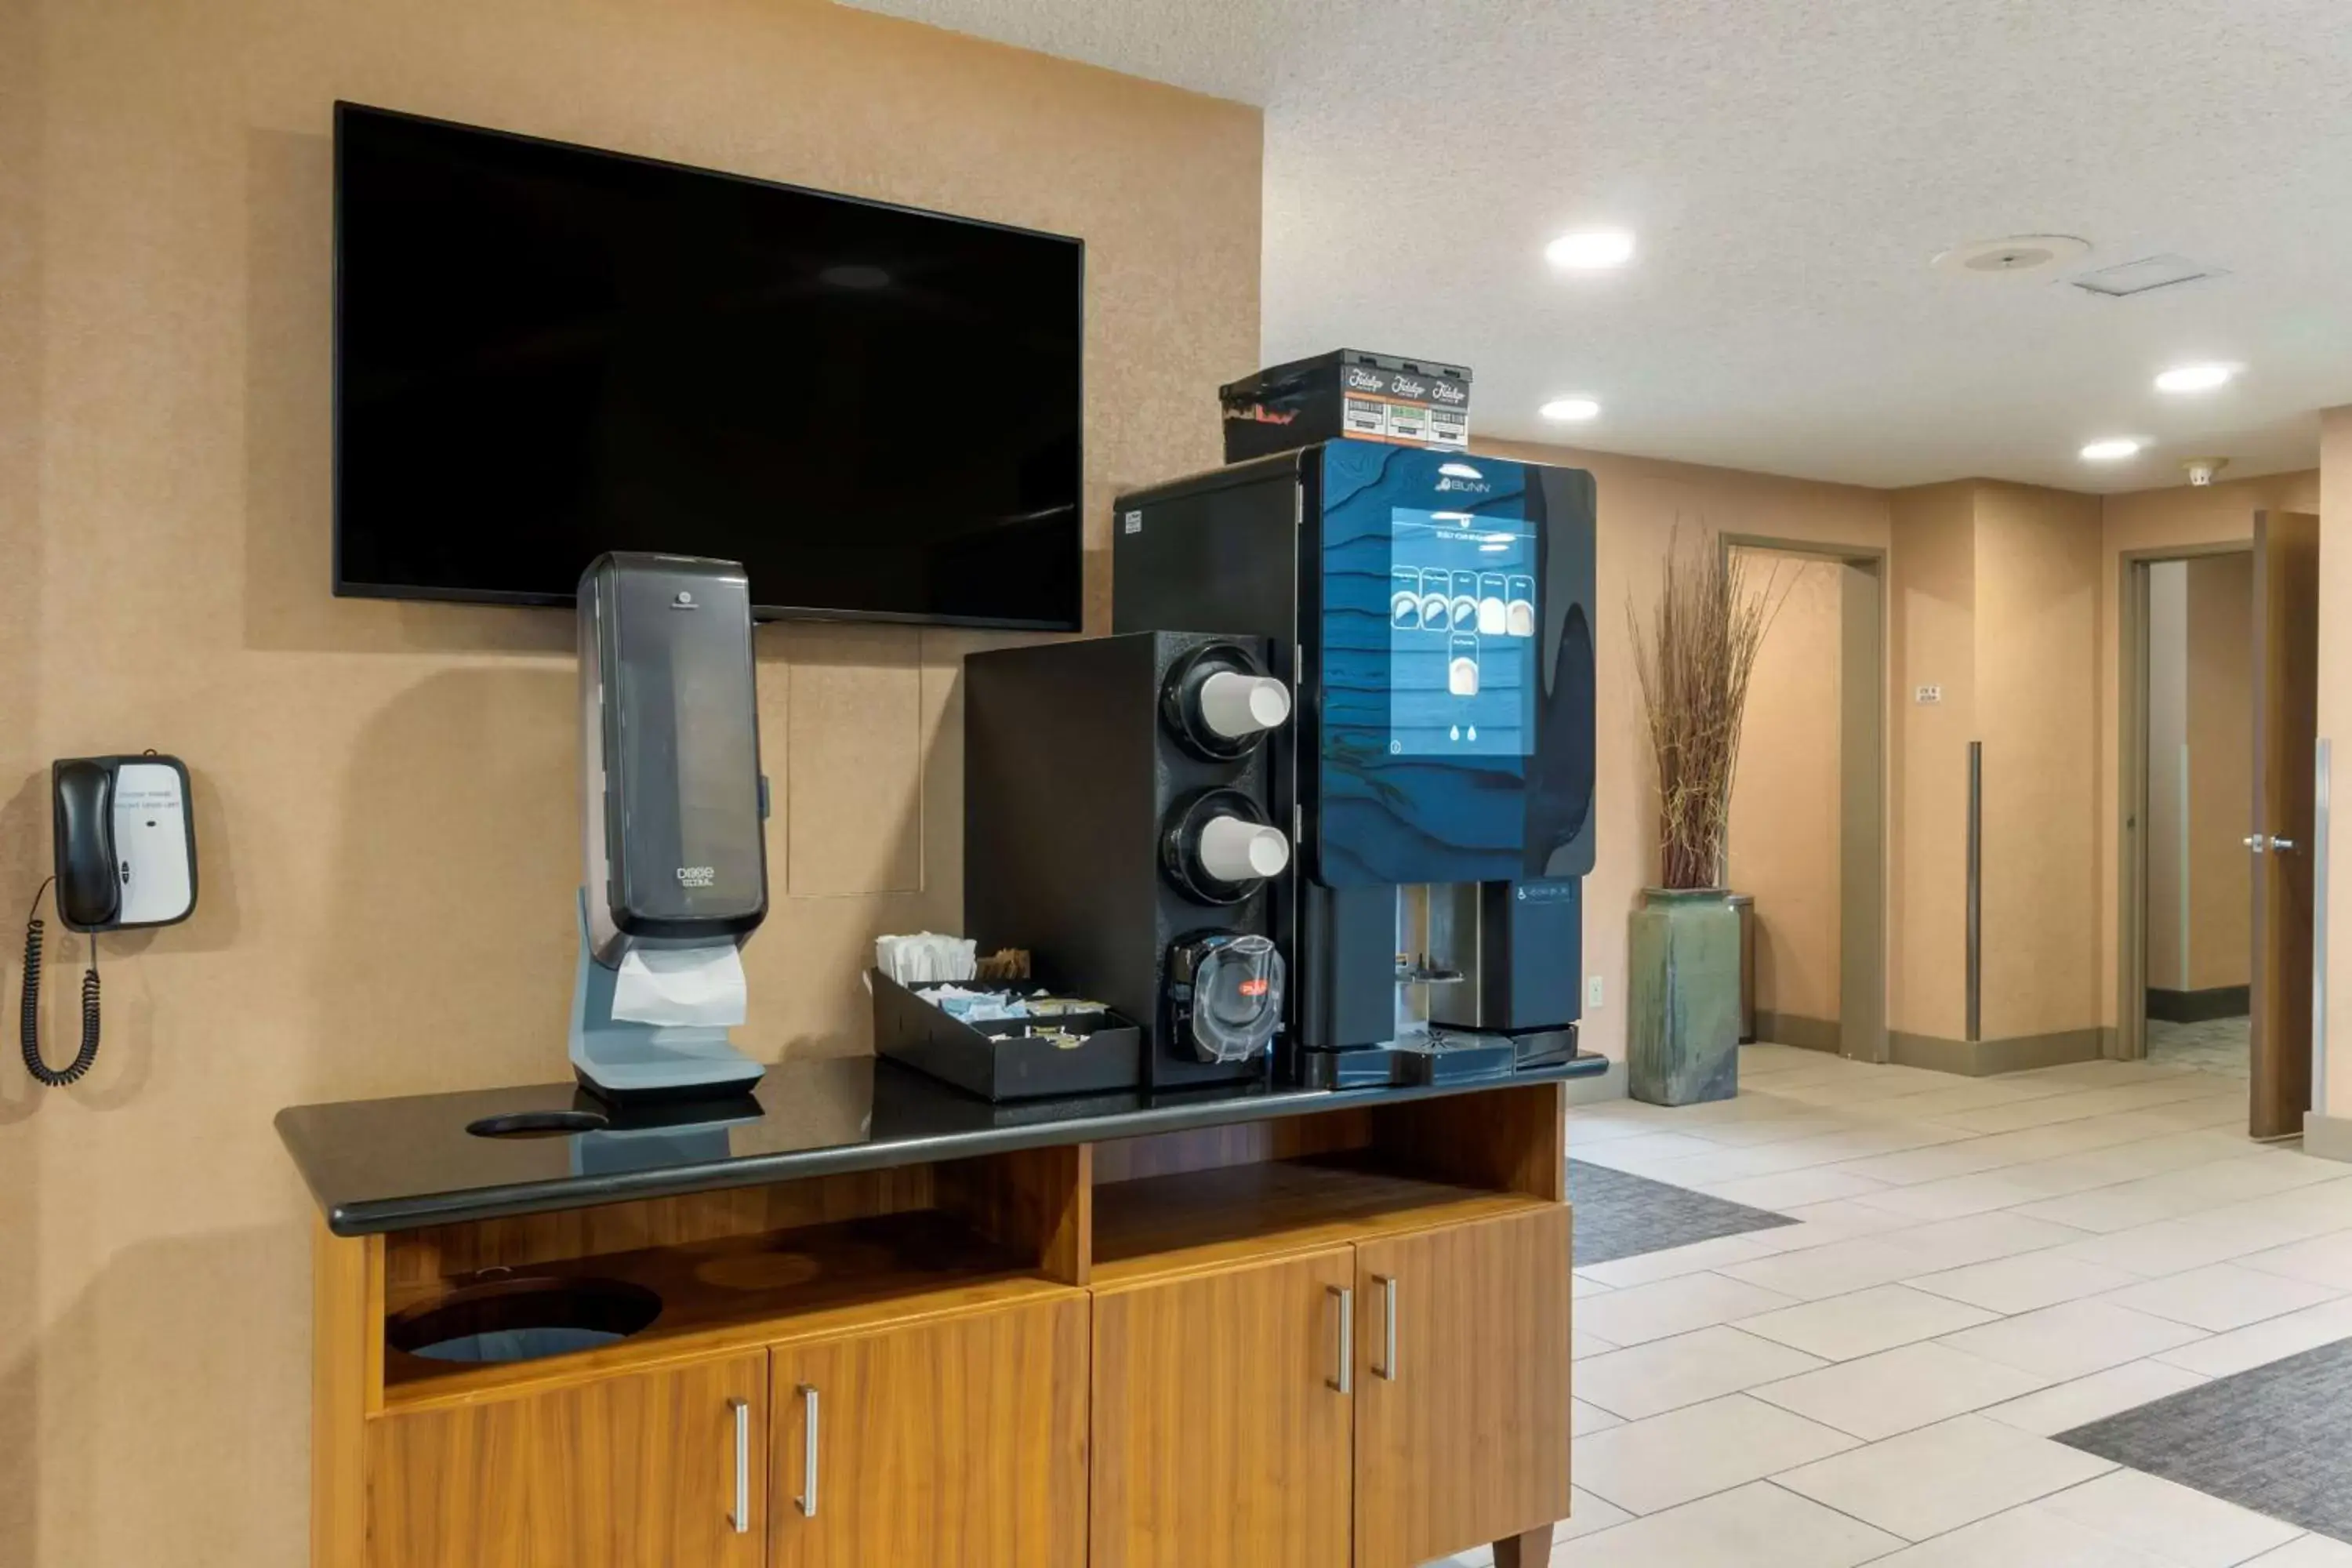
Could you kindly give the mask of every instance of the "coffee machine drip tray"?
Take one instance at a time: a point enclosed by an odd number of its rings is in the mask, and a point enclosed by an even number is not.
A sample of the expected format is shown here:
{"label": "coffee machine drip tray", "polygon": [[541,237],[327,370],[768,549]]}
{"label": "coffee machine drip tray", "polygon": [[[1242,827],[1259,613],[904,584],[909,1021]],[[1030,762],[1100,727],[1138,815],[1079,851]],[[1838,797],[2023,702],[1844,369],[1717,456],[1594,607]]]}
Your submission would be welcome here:
{"label": "coffee machine drip tray", "polygon": [[1392,1051],[1399,1058],[1404,1081],[1429,1084],[1458,1083],[1511,1077],[1517,1069],[1517,1055],[1513,1042],[1507,1037],[1435,1029],[1425,1035],[1396,1042]]}

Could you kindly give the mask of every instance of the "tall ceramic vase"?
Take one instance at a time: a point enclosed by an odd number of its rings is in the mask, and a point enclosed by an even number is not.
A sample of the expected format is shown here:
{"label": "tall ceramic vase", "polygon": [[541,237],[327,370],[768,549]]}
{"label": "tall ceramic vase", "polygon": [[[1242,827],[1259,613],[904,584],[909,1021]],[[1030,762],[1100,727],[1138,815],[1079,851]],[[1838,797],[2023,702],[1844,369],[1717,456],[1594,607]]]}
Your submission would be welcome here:
{"label": "tall ceramic vase", "polygon": [[1645,889],[1643,906],[1632,915],[1629,993],[1628,1090],[1635,1100],[1672,1106],[1728,1099],[1737,1095],[1739,992],[1738,921],[1726,889]]}

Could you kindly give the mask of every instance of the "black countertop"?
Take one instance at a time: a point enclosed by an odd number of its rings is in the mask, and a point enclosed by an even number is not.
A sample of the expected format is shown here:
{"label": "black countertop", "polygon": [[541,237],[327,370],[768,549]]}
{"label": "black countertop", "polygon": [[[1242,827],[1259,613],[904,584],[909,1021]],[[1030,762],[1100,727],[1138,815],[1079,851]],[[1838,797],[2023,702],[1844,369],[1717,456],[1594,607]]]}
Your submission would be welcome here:
{"label": "black countertop", "polygon": [[[770,1068],[754,1093],[726,1103],[614,1113],[568,1083],[295,1107],[279,1111],[275,1125],[336,1235],[355,1236],[1045,1146],[1124,1137],[1594,1076],[1606,1068],[1603,1058],[1592,1056],[1486,1082],[1416,1088],[1318,1090],[1261,1084],[1156,1094],[1126,1093],[999,1104],[980,1100],[884,1058],[797,1060]],[[609,1126],[528,1137],[478,1136],[467,1129],[486,1118],[543,1117],[568,1111],[606,1118]]]}

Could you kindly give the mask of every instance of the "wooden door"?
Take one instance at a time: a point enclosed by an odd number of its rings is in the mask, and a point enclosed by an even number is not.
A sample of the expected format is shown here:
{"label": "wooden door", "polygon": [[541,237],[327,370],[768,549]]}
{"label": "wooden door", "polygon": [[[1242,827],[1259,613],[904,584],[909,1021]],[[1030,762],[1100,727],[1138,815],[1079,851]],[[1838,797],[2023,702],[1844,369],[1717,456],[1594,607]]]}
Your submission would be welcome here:
{"label": "wooden door", "polygon": [[775,1437],[769,1489],[772,1568],[1084,1568],[1087,1526],[1088,1300],[1075,1290],[1060,1298],[775,1350],[771,1373]]}
{"label": "wooden door", "polygon": [[2254,648],[2255,816],[2248,847],[2253,857],[2254,947],[2252,986],[2250,1131],[2257,1139],[2300,1135],[2310,1102],[2313,1030],[2315,763],[2316,712],[2319,541],[2318,520],[2309,514],[2266,512],[2256,516]]}
{"label": "wooden door", "polygon": [[1570,1212],[1564,1206],[1363,1244],[1358,1247],[1355,1568],[1408,1568],[1482,1544],[1548,1531],[1570,1510]]}
{"label": "wooden door", "polygon": [[368,1563],[374,1568],[760,1568],[763,1562],[767,1355],[757,1352],[648,1373],[604,1378],[535,1394],[378,1417],[368,1423]]}
{"label": "wooden door", "polygon": [[1350,1561],[1352,1406],[1342,1315],[1355,1276],[1352,1248],[1340,1248],[1096,1293],[1091,1568],[1344,1568]]}

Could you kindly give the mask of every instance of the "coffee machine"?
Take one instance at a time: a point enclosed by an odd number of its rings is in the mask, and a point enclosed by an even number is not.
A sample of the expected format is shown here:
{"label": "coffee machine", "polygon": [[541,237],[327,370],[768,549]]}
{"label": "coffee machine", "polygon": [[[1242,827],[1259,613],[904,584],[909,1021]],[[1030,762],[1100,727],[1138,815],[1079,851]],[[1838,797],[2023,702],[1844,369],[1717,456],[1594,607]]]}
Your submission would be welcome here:
{"label": "coffee machine", "polygon": [[1143,1028],[1143,1083],[1155,1090],[1266,1079],[1286,1009],[1286,959],[1273,932],[1273,891],[1286,881],[1293,855],[1285,819],[1274,808],[1273,742],[1291,720],[1290,686],[1272,673],[1273,649],[1265,638],[1160,631],[982,652],[965,660],[965,929],[984,952],[1009,946],[1031,951],[1038,981],[1101,1002]]}
{"label": "coffee machine", "polygon": [[1289,829],[1297,865],[1267,888],[1269,935],[1289,961],[1292,1003],[1283,1050],[1291,1078],[1318,1087],[1483,1075],[1572,1056],[1580,1008],[1580,879],[1593,867],[1595,487],[1584,470],[1380,443],[1334,439],[1121,496],[1114,510],[1114,633],[1170,629],[1266,639],[1270,672],[1293,689],[1297,713],[1266,744],[1273,819]]}

